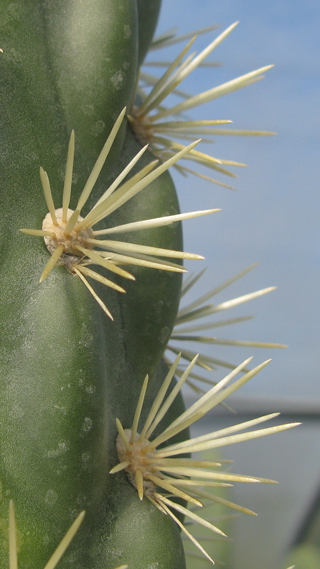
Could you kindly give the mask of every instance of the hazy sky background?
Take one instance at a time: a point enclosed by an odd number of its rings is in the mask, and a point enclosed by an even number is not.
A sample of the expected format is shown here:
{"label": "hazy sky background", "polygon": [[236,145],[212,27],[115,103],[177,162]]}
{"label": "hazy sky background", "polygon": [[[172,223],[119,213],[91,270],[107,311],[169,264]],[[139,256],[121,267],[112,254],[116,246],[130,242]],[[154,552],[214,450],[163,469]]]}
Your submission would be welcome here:
{"label": "hazy sky background", "polygon": [[[212,347],[212,354],[238,362],[254,353],[256,364],[269,357],[273,358],[271,365],[256,379],[243,389],[244,394],[265,395],[271,398],[294,397],[297,401],[306,400],[313,404],[320,393],[318,376],[319,344],[319,144],[320,114],[319,110],[320,64],[318,54],[320,7],[316,2],[289,0],[279,1],[201,0],[163,0],[158,34],[176,27],[180,34],[217,23],[221,28],[198,38],[194,48],[199,51],[234,21],[240,20],[240,24],[208,58],[222,63],[222,67],[197,70],[180,86],[193,95],[267,64],[275,65],[260,82],[206,104],[196,110],[188,111],[191,118],[221,118],[234,120],[232,127],[277,131],[277,137],[217,137],[215,145],[202,147],[216,157],[245,162],[250,167],[232,169],[239,177],[234,183],[237,193],[191,177],[186,180],[179,175],[175,175],[182,211],[220,206],[223,211],[198,221],[185,222],[185,249],[205,255],[208,271],[193,294],[199,294],[220,283],[254,262],[259,261],[259,267],[216,298],[218,302],[268,286],[277,285],[278,289],[269,295],[233,310],[233,315],[255,314],[255,319],[233,328],[218,330],[220,337],[284,343],[290,345],[287,350],[266,350]],[[182,44],[152,55],[152,59],[159,58],[171,59],[182,48]],[[203,267],[202,263],[194,263],[188,267],[192,271]],[[220,180],[228,183],[230,179],[220,175]]]}
{"label": "hazy sky background", "polygon": [[[248,169],[233,169],[240,176],[234,182],[237,193],[191,177],[187,179],[175,175],[182,211],[220,207],[223,211],[199,220],[186,221],[184,228],[186,250],[204,254],[206,261],[189,265],[191,272],[208,265],[207,274],[193,293],[198,295],[219,284],[256,261],[261,262],[257,268],[216,298],[219,302],[272,285],[279,286],[275,292],[233,310],[232,316],[255,314],[255,319],[233,327],[213,330],[212,335],[243,340],[257,340],[289,344],[288,350],[273,350],[207,347],[207,353],[238,363],[253,354],[256,364],[272,356],[272,363],[240,391],[243,397],[263,402],[275,401],[267,411],[280,410],[285,400],[290,400],[296,410],[305,405],[310,409],[320,410],[319,365],[319,141],[320,121],[319,102],[320,80],[319,37],[320,4],[310,0],[254,0],[164,0],[158,33],[177,27],[181,34],[214,24],[220,24],[220,29],[198,38],[194,48],[199,51],[211,42],[217,34],[238,19],[241,23],[208,59],[221,62],[222,67],[197,70],[181,87],[193,95],[267,64],[275,65],[260,82],[189,112],[191,118],[232,119],[233,127],[277,131],[279,136],[266,138],[218,137],[214,146],[203,148],[217,157],[248,163]],[[234,500],[259,511],[259,519],[241,517],[232,534],[235,539],[233,549],[236,569],[279,569],[280,556],[291,541],[319,484],[320,475],[319,448],[320,440],[318,423],[306,422],[300,430],[226,449],[226,457],[236,459],[236,471],[272,477],[280,481],[279,487],[253,489],[246,484],[236,490]],[[181,47],[175,46],[157,56],[171,60]],[[217,379],[225,374],[221,370],[213,377]],[[221,181],[228,182],[226,177],[219,176]]]}

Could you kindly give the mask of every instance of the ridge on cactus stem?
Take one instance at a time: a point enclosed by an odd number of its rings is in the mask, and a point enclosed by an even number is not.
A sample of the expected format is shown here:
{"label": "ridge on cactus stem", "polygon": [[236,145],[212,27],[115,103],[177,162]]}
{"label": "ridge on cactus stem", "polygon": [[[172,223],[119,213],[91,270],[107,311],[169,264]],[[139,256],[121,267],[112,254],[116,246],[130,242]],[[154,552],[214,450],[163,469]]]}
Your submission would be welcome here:
{"label": "ridge on cactus stem", "polygon": [[[194,96],[190,96],[177,90],[178,85],[198,67],[202,65],[207,56],[231,33],[238,23],[238,21],[230,26],[223,32],[199,54],[194,53],[184,58],[198,35],[194,35],[173,62],[169,64],[167,69],[160,79],[146,78],[146,83],[153,84],[151,91],[147,95],[141,87],[138,94],[142,97],[142,104],[136,103],[131,109],[128,117],[132,128],[138,140],[143,144],[149,143],[153,152],[163,160],[171,156],[176,151],[187,147],[178,140],[190,140],[196,135],[212,136],[219,135],[272,135],[276,133],[266,131],[238,130],[215,128],[231,123],[231,120],[185,120],[183,116],[185,112],[217,98],[247,86],[263,78],[263,74],[273,66],[265,66]],[[221,173],[234,177],[233,173],[224,166],[246,166],[245,164],[229,160],[220,159],[191,148],[188,153],[184,155],[184,159],[197,163]],[[174,166],[183,174],[191,173],[228,188],[232,188],[225,184],[179,164]],[[164,107],[163,102],[170,94],[175,94],[183,98],[182,102],[170,107]],[[159,45],[165,47],[172,44],[166,41],[166,35]],[[210,138],[203,142],[213,142]],[[192,36],[188,34],[186,39]],[[182,115],[181,119],[176,118]]]}
{"label": "ridge on cactus stem", "polygon": [[[278,413],[271,414],[248,421],[214,432],[167,446],[163,446],[173,437],[196,422],[252,378],[268,364],[270,360],[265,361],[228,386],[238,373],[243,370],[252,358],[248,359],[238,366],[170,424],[161,434],[152,439],[152,434],[171,406],[197,361],[196,355],[165,400],[166,394],[180,360],[179,353],[165,379],[154,401],[144,424],[139,428],[140,417],[148,384],[148,376],[144,379],[131,428],[124,428],[117,418],[118,434],[116,444],[119,462],[110,472],[114,474],[124,469],[131,484],[136,488],[140,500],[146,497],[163,513],[170,516],[209,560],[214,562],[193,535],[189,532],[172,511],[176,511],[219,534],[225,536],[224,532],[197,514],[172,500],[170,496],[180,498],[198,507],[204,506],[201,499],[219,501],[219,499],[202,488],[228,484],[234,482],[275,483],[271,480],[219,471],[223,461],[215,462],[176,457],[180,455],[217,448],[260,437],[289,429],[300,423],[287,424],[245,432],[240,432],[276,417]],[[241,512],[254,515],[254,512],[225,500],[226,505]]]}
{"label": "ridge on cactus stem", "polygon": [[[277,287],[269,287],[216,304],[208,303],[213,297],[219,293],[252,270],[257,264],[253,264],[231,278],[202,295],[191,303],[179,309],[172,334],[168,343],[165,357],[166,363],[170,366],[172,362],[168,352],[175,354],[181,353],[181,359],[190,362],[196,356],[195,352],[176,344],[182,342],[196,342],[202,344],[266,348],[287,348],[285,344],[255,341],[225,339],[204,335],[193,335],[201,331],[237,324],[252,318],[251,316],[207,321],[206,323],[201,323],[202,319],[206,318],[252,300],[273,291]],[[224,367],[230,369],[235,369],[236,365],[228,361],[224,361],[201,352],[198,356],[196,367],[210,371],[219,367]],[[186,382],[197,394],[204,391],[199,387],[198,382],[211,385],[216,385],[214,381],[202,375],[190,373]],[[203,275],[205,270],[186,279],[181,289],[181,299],[192,289]],[[183,364],[176,369],[176,375],[181,376],[184,370]],[[250,371],[244,367],[243,372]]]}
{"label": "ridge on cactus stem", "polygon": [[[73,539],[83,521],[85,515],[85,511],[82,511],[76,518],[68,530],[55,551],[43,569],[55,569],[58,563]],[[13,500],[10,500],[9,505],[9,569],[18,569],[17,533]]]}
{"label": "ridge on cactus stem", "polygon": [[147,149],[147,145],[136,155],[104,193],[85,217],[80,215],[92,191],[124,118],[126,111],[125,107],[117,119],[84,187],[74,211],[70,207],[75,141],[74,131],[72,131],[69,143],[61,208],[56,209],[53,201],[48,174],[40,167],[40,175],[44,196],[49,211],[43,220],[42,229],[20,229],[24,233],[34,236],[43,237],[51,256],[40,277],[40,282],[46,279],[57,264],[62,264],[73,274],[78,276],[107,315],[113,320],[112,314],[88,282],[87,278],[93,279],[123,294],[125,289],[92,269],[88,265],[97,265],[113,273],[130,280],[135,280],[134,276],[120,265],[135,265],[175,272],[187,272],[182,266],[160,258],[187,259],[199,260],[205,258],[200,255],[126,242],[119,240],[97,239],[98,236],[126,232],[131,232],[165,226],[182,220],[200,216],[219,211],[215,209],[192,212],[139,221],[105,229],[92,229],[98,222],[103,220],[137,194],[193,148],[199,141],[194,142],[156,168],[157,160],[153,161],[121,185],[121,183]]}

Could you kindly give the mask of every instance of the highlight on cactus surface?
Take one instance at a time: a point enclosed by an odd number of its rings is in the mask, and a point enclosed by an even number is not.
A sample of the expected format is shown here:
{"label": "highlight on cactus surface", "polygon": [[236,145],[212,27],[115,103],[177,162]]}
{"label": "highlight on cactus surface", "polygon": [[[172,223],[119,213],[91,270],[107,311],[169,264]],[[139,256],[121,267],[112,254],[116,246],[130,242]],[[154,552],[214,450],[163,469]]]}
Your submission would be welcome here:
{"label": "highlight on cactus surface", "polygon": [[[203,507],[203,500],[219,501],[219,499],[202,488],[226,485],[235,482],[271,483],[275,481],[252,476],[246,476],[220,471],[223,461],[215,462],[176,457],[190,453],[214,449],[286,430],[298,425],[298,423],[287,424],[245,432],[241,432],[278,416],[278,412],[238,424],[227,428],[166,446],[169,440],[196,422],[252,378],[268,364],[270,360],[265,361],[228,386],[238,373],[243,370],[252,358],[246,360],[213,387],[188,409],[178,417],[158,436],[151,438],[154,431],[172,404],[196,363],[197,355],[192,361],[167,397],[167,392],[180,360],[179,353],[165,379],[153,403],[145,423],[139,429],[139,421],[148,384],[148,376],[144,379],[131,428],[124,428],[119,420],[116,420],[118,431],[116,444],[119,462],[109,473],[113,474],[124,470],[130,482],[137,490],[140,501],[146,496],[162,513],[170,516],[209,560],[213,561],[206,551],[175,515],[172,509],[221,535],[226,535],[221,530],[194,512],[175,502],[170,496],[180,498],[196,506]],[[254,514],[254,512],[225,500],[224,504],[243,513]]]}
{"label": "highlight on cactus surface", "polygon": [[[226,319],[214,319],[215,315],[262,296],[276,289],[276,287],[269,287],[216,304],[208,303],[215,296],[251,271],[257,264],[253,264],[231,278],[200,296],[194,301],[180,308],[175,323],[173,331],[166,349],[165,360],[168,366],[172,365],[172,359],[170,353],[176,355],[181,352],[181,359],[189,363],[197,354],[192,350],[182,347],[180,343],[191,342],[206,345],[218,345],[265,348],[287,348],[284,344],[266,342],[226,339],[206,335],[198,335],[198,333],[206,330],[228,326],[232,326],[252,318],[252,316],[248,316]],[[224,367],[228,369],[235,369],[237,365],[201,352],[197,359],[196,366],[201,370],[211,371],[219,367]],[[216,382],[202,374],[190,372],[186,382],[195,392],[200,393],[204,391],[198,384],[215,386]],[[183,284],[181,292],[181,300],[195,286],[204,274],[206,269],[196,274],[191,274]],[[183,373],[185,368],[182,364],[177,367],[175,374],[180,377]],[[244,367],[243,372],[250,371]],[[208,321],[208,317],[213,317]],[[204,324],[203,319],[207,320]]]}
{"label": "highlight on cactus surface", "polygon": [[[229,124],[232,120],[187,120],[183,118],[185,112],[217,98],[247,86],[263,78],[263,74],[273,66],[265,66],[194,96],[190,96],[176,89],[181,82],[187,77],[198,67],[202,65],[209,54],[231,33],[238,23],[238,21],[230,26],[223,32],[199,54],[193,53],[185,58],[197,36],[197,32],[168,67],[162,77],[158,79],[151,76],[142,75],[142,79],[148,86],[152,85],[151,91],[147,95],[142,85],[139,90],[139,94],[142,99],[141,105],[135,104],[131,109],[128,117],[133,131],[142,144],[149,143],[153,152],[163,160],[171,156],[178,150],[186,147],[178,141],[185,140],[191,140],[196,135],[206,136],[227,135],[274,135],[271,131],[237,130],[219,127]],[[219,159],[193,149],[182,157],[186,160],[197,163],[233,178],[234,174],[224,166],[246,166],[245,164],[229,160]],[[231,187],[221,182],[180,164],[176,164],[175,168],[183,174],[191,173],[217,184],[230,188]],[[171,94],[183,97],[183,101],[173,106],[165,107],[162,102]],[[159,45],[165,47],[174,43],[174,38],[168,40],[160,41]],[[206,142],[213,142],[210,138],[202,140]],[[208,31],[212,28],[199,31]],[[189,38],[191,33],[184,37]],[[180,37],[175,41],[181,41]]]}
{"label": "highlight on cactus surface", "polygon": [[112,314],[86,279],[91,278],[119,292],[125,293],[125,289],[99,273],[90,269],[88,265],[97,265],[127,279],[135,280],[133,275],[119,265],[135,265],[175,272],[186,272],[182,266],[160,258],[187,259],[199,260],[204,258],[200,255],[180,251],[176,251],[110,239],[96,239],[102,235],[109,235],[114,233],[131,232],[165,226],[183,220],[219,211],[219,209],[204,210],[139,221],[105,229],[92,229],[96,224],[103,220],[137,194],[193,148],[199,141],[194,142],[156,168],[157,160],[150,163],[127,181],[120,185],[146,150],[147,145],[136,155],[104,193],[84,218],[80,214],[92,191],[125,116],[125,107],[117,119],[84,187],[74,210],[69,208],[71,193],[75,140],[74,130],[72,131],[69,143],[61,208],[56,209],[53,201],[48,174],[40,167],[40,176],[44,195],[49,211],[43,220],[42,229],[20,229],[25,234],[43,237],[51,256],[39,279],[41,283],[57,264],[63,264],[70,272],[79,277],[107,315],[113,320]]}
{"label": "highlight on cactus surface", "polygon": [[[65,535],[49,560],[43,569],[55,569],[58,563],[73,539],[83,521],[85,515],[85,511],[82,511],[76,518]],[[17,533],[14,508],[13,500],[10,500],[9,505],[9,569],[18,569]],[[123,569],[127,568],[129,566],[122,566]]]}

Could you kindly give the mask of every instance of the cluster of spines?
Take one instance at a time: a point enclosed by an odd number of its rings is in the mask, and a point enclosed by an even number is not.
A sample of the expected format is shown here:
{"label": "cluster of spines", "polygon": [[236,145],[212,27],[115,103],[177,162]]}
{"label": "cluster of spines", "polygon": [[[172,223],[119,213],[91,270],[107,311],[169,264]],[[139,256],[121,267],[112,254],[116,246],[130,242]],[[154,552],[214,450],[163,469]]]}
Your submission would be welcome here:
{"label": "cluster of spines", "polygon": [[40,278],[41,283],[58,263],[65,264],[70,272],[79,277],[107,315],[112,319],[112,315],[107,307],[86,279],[91,278],[119,292],[125,293],[125,289],[99,273],[90,269],[88,265],[97,265],[127,279],[134,280],[134,276],[120,265],[134,265],[175,272],[186,272],[183,267],[166,259],[204,259],[201,255],[110,239],[97,239],[97,237],[114,233],[132,232],[165,226],[180,221],[219,211],[218,209],[205,210],[138,221],[104,229],[92,229],[96,224],[105,219],[167,170],[191,150],[199,141],[194,142],[174,155],[156,168],[158,161],[154,160],[125,182],[120,185],[146,150],[147,146],[141,149],[104,193],[85,217],[81,218],[81,213],[101,172],[106,159],[124,118],[126,109],[122,110],[91,172],[74,210],[69,209],[70,202],[75,144],[74,132],[71,133],[69,144],[61,209],[56,209],[52,196],[48,174],[40,167],[40,176],[44,195],[49,212],[45,218],[42,229],[21,229],[24,233],[44,238],[47,247],[52,254]]}
{"label": "cluster of spines", "polygon": [[[138,432],[140,418],[148,383],[148,375],[143,382],[131,429],[124,429],[120,421],[116,420],[118,431],[117,449],[120,462],[110,472],[114,474],[122,470],[126,471],[130,482],[136,487],[140,501],[145,496],[161,511],[171,517],[207,558],[213,561],[204,549],[173,513],[172,509],[221,535],[225,535],[221,530],[192,511],[171,500],[170,496],[181,498],[199,507],[204,506],[199,499],[207,499],[215,501],[216,497],[201,488],[208,486],[230,485],[230,482],[258,482],[269,483],[273,481],[252,476],[245,476],[217,470],[224,461],[215,462],[176,457],[190,453],[206,451],[257,438],[289,429],[297,425],[297,423],[288,424],[255,430],[247,430],[263,422],[273,419],[280,414],[274,413],[235,425],[224,429],[167,446],[168,441],[196,422],[251,379],[268,364],[270,360],[263,362],[230,385],[231,381],[245,368],[252,358],[246,360],[232,371],[153,439],[153,433],[170,408],[197,361],[197,355],[189,365],[168,395],[167,392],[178,366],[180,358],[180,353],[170,369],[152,405],[147,418],[140,432]],[[254,514],[254,512],[225,500],[225,505],[247,514]]]}

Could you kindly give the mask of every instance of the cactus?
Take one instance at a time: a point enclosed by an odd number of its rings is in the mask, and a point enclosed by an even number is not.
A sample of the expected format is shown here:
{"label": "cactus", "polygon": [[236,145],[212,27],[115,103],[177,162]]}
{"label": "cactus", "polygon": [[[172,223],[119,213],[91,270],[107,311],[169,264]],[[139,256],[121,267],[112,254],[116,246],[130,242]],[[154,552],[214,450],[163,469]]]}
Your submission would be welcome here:
{"label": "cactus", "polygon": [[[198,140],[187,145],[158,136],[161,129],[183,139],[192,134],[222,134],[212,127],[229,121],[207,121],[182,125],[179,121],[161,123],[161,119],[253,82],[268,68],[263,68],[171,109],[158,109],[165,97],[230,33],[234,25],[218,37],[199,57],[184,65],[186,47],[146,99],[138,86],[139,68],[151,43],[160,7],[160,0],[34,0],[0,1],[0,21],[2,210],[1,225],[1,372],[0,397],[1,567],[25,569],[51,569],[75,566],[79,569],[145,568],[182,569],[186,566],[180,531],[185,532],[206,557],[210,557],[182,523],[185,514],[219,533],[224,533],[185,508],[187,500],[200,506],[209,493],[198,487],[219,484],[218,480],[266,481],[214,471],[218,464],[189,459],[188,453],[282,431],[287,425],[238,434],[272,416],[229,428],[234,437],[221,439],[213,433],[206,436],[210,444],[191,439],[187,427],[256,374],[265,364],[248,371],[248,360],[232,371],[186,412],[180,390],[196,361],[195,357],[185,372],[178,368],[179,355],[171,368],[163,356],[178,314],[184,259],[201,260],[201,255],[183,252],[181,220],[213,213],[218,209],[181,213],[174,184],[168,171],[173,165],[183,173],[190,171],[178,161],[184,158],[229,175],[224,166],[236,163],[210,157],[194,149]],[[137,438],[145,449],[138,453],[138,466],[131,456]],[[153,449],[150,468],[143,469],[149,446]],[[199,468],[203,481],[193,488],[192,479]],[[224,387],[240,372],[246,374],[228,387]],[[225,505],[251,513],[225,500]],[[172,461],[170,452],[180,456]]]}

